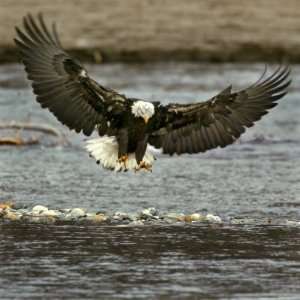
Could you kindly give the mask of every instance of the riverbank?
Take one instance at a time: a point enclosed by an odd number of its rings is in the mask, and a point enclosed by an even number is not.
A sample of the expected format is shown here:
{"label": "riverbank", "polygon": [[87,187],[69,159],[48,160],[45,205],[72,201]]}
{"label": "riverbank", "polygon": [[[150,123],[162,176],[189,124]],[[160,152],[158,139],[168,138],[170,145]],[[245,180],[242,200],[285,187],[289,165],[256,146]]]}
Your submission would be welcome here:
{"label": "riverbank", "polygon": [[15,62],[19,60],[13,42],[15,36],[14,27],[20,25],[22,17],[28,12],[32,13],[43,12],[48,22],[56,21],[63,46],[84,61],[95,62],[113,62],[117,61],[132,62],[164,61],[168,60],[179,61],[244,62],[262,61],[267,62],[277,62],[281,60],[287,60],[291,62],[300,62],[300,2],[296,0],[288,0],[284,2],[279,0],[265,1],[258,0],[248,1],[227,0],[222,2],[214,0],[201,1],[193,0],[186,2],[178,0],[168,0],[160,1],[146,0],[142,1],[134,0],[125,1],[117,0],[108,1],[104,0],[94,0],[86,1],[80,0],[64,2],[57,0],[50,1],[25,0],[21,2],[5,0],[1,0],[0,20],[0,63]]}

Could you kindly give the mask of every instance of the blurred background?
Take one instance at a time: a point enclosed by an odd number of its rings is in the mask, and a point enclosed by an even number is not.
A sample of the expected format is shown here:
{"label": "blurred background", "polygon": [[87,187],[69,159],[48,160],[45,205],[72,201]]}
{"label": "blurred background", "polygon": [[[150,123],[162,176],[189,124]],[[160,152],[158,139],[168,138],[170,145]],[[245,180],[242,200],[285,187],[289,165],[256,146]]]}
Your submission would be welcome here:
{"label": "blurred background", "polygon": [[193,61],[197,60],[218,62],[233,61],[277,61],[283,58],[287,58],[291,61],[300,61],[300,40],[299,36],[300,26],[300,2],[296,0],[283,1],[279,0],[266,1],[262,0],[226,0],[222,1],[214,0],[199,1],[163,0],[159,1],[151,0],[91,0],[87,1],[81,0],[61,1],[21,0],[23,1],[0,0],[0,18],[1,22],[0,35],[0,62],[16,61],[15,51],[13,43],[14,31],[14,26],[21,23],[21,18],[28,12],[34,13],[43,12],[48,20],[57,22],[62,41],[66,48],[76,50],[77,54],[89,61],[129,61],[188,60]]}

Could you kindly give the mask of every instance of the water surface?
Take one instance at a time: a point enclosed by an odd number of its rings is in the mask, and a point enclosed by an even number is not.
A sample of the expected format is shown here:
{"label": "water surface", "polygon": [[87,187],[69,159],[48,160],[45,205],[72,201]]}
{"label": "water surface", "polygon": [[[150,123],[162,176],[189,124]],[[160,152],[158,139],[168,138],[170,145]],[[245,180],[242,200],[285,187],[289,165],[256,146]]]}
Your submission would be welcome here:
{"label": "water surface", "polygon": [[[150,299],[154,298],[227,299],[297,299],[299,294],[300,260],[300,229],[283,226],[272,226],[273,221],[284,225],[287,220],[299,221],[300,205],[300,143],[299,66],[294,66],[292,75],[294,80],[290,92],[271,113],[244,134],[239,142],[224,149],[218,149],[202,154],[170,157],[159,155],[152,173],[115,173],[101,169],[87,154],[83,149],[85,137],[71,133],[56,121],[50,113],[41,109],[34,99],[21,67],[17,65],[7,65],[0,68],[0,121],[4,122],[12,120],[51,124],[62,131],[70,142],[69,146],[49,146],[46,141],[37,146],[20,148],[2,147],[0,151],[0,199],[12,199],[18,203],[29,205],[40,204],[55,208],[82,207],[91,210],[134,212],[152,206],[166,212],[207,212],[220,215],[225,222],[224,227],[192,225],[180,226],[150,226],[131,228],[121,228],[102,226],[69,226],[17,224],[1,224],[0,254],[2,263],[0,267],[0,293],[2,299],[16,299],[21,294],[28,299],[42,298],[58,299],[140,298]],[[126,65],[119,64],[92,66],[88,68],[95,79],[130,96],[151,100],[184,102],[208,99],[231,83],[238,89],[255,82],[265,67],[261,65],[232,65],[182,64]],[[257,220],[257,225],[235,226],[228,224],[232,216]],[[260,226],[260,220],[271,219],[271,226]]]}

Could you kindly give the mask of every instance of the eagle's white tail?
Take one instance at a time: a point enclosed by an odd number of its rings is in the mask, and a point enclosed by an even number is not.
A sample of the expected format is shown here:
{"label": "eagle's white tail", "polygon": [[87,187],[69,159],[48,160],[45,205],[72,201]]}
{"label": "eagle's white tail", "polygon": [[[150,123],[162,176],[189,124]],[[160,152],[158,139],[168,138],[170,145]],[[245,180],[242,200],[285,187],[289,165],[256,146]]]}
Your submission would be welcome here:
{"label": "eagle's white tail", "polygon": [[[118,161],[118,144],[116,138],[112,136],[105,136],[94,139],[87,140],[86,144],[86,148],[90,155],[92,157],[100,164],[105,168],[117,171],[134,170],[138,169],[138,165],[135,158],[135,154],[131,152],[128,156],[128,159],[125,164]],[[150,166],[153,164],[155,158],[149,151],[147,146],[146,152],[143,158],[144,163]]]}

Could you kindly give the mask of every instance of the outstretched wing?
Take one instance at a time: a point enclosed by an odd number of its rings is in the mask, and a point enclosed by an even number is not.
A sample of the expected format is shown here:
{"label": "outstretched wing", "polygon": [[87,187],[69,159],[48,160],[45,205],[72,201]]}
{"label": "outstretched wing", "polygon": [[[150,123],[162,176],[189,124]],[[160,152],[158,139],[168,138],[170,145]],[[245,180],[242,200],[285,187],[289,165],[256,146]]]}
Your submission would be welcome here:
{"label": "outstretched wing", "polygon": [[77,132],[83,131],[84,134],[90,135],[96,126],[101,127],[103,135],[106,130],[106,124],[105,113],[110,101],[116,102],[120,110],[124,101],[123,97],[111,90],[104,88],[91,79],[79,61],[71,57],[63,50],[56,31],[54,23],[51,30],[48,29],[41,14],[39,14],[36,21],[29,13],[23,20],[24,31],[16,27],[17,35],[15,42],[18,48],[28,76],[28,79],[32,81],[33,92],[37,95],[37,100],[43,108],[48,108],[57,118],[61,122]]}
{"label": "outstretched wing", "polygon": [[172,154],[193,153],[204,152],[207,150],[218,147],[224,147],[234,142],[245,130],[245,128],[250,127],[271,109],[277,105],[276,101],[282,98],[287,93],[286,89],[290,84],[289,76],[290,72],[289,67],[279,68],[273,74],[265,79],[261,78],[258,82],[246,89],[233,93],[230,86],[214,97],[206,102],[190,104],[170,104],[166,106],[158,106],[155,116],[152,121],[152,127],[153,131],[149,138],[149,143],[158,148],[162,148],[164,153]]}

